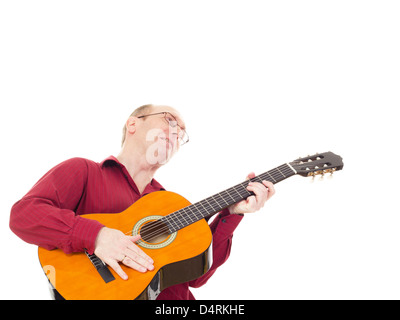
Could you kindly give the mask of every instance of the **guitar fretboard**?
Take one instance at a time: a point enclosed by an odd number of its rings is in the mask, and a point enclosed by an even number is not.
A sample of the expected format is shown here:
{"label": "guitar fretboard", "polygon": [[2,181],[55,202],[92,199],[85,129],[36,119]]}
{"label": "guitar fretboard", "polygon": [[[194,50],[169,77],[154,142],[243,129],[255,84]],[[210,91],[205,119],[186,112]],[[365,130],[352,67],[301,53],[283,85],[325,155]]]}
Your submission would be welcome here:
{"label": "guitar fretboard", "polygon": [[[208,216],[210,216],[233,204],[245,199],[255,194],[246,189],[250,180],[247,180],[241,183],[221,192],[188,206],[166,216],[159,220],[168,226],[170,233],[172,233],[177,231]],[[264,180],[270,181],[275,184],[297,173],[287,164],[283,164],[283,165],[252,178],[250,181],[257,182],[261,182]]]}

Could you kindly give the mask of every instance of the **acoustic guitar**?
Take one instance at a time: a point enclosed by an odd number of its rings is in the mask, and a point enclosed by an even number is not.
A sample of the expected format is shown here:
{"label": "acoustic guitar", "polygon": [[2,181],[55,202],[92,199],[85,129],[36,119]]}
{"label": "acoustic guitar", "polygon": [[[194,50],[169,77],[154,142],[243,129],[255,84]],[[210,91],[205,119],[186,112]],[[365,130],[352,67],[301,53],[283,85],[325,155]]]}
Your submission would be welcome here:
{"label": "acoustic guitar", "polygon": [[[167,191],[154,192],[144,196],[123,212],[110,214],[87,214],[82,217],[96,220],[108,227],[120,230],[129,235],[141,235],[141,239],[136,244],[154,260],[154,270],[142,273],[120,264],[130,279],[123,280],[94,254],[90,255],[86,252],[66,254],[60,249],[50,250],[39,248],[39,257],[42,268],[51,284],[64,299],[85,299],[89,300],[100,299],[139,299],[143,300],[156,299],[162,290],[170,286],[196,279],[208,271],[212,263],[212,234],[205,219],[221,210],[254,194],[246,189],[248,180],[193,204],[178,194]],[[251,181],[259,182],[266,180],[276,183],[297,174],[303,176],[314,176],[332,173],[343,168],[342,158],[330,151],[298,159],[284,164],[251,179]]]}

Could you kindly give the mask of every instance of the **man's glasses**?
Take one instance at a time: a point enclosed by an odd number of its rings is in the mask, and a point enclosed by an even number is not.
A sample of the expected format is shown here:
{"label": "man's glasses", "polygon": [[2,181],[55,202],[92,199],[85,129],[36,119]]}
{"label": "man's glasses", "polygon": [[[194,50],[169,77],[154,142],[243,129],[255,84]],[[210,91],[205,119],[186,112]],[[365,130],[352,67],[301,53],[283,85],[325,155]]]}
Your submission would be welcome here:
{"label": "man's glasses", "polygon": [[174,128],[178,126],[179,130],[178,135],[178,139],[179,143],[181,146],[188,142],[189,141],[189,137],[185,130],[179,125],[176,119],[171,113],[167,112],[158,112],[160,113],[156,113],[145,115],[143,115],[136,118],[142,118],[155,115],[163,114],[164,116],[165,121],[168,123],[171,128]]}

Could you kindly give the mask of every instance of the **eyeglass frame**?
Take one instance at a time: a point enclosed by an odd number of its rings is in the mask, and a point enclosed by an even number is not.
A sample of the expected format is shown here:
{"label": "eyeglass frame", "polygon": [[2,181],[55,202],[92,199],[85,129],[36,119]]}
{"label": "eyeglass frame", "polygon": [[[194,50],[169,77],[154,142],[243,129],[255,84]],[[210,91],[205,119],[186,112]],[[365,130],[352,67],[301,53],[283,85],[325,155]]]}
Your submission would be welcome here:
{"label": "eyeglass frame", "polygon": [[[179,124],[175,116],[169,112],[157,112],[159,113],[155,113],[139,116],[136,118],[142,118],[155,115],[164,114],[164,118],[168,124],[170,126],[173,128],[177,126],[178,126],[181,132],[183,132],[183,134],[180,138],[178,134],[178,136],[180,143],[180,147],[188,142],[189,142],[189,137],[185,129],[182,128]],[[169,121],[166,117],[168,113],[172,117],[176,123],[176,125],[174,126],[170,123],[173,121]],[[181,138],[186,135],[187,139],[188,140],[184,141],[183,138]]]}

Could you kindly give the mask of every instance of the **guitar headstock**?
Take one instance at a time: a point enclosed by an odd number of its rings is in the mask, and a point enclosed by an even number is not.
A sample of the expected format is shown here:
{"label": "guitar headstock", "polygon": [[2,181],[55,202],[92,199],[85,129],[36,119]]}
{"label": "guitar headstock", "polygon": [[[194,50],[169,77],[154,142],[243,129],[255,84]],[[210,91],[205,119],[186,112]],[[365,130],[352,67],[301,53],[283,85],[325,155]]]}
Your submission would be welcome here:
{"label": "guitar headstock", "polygon": [[304,176],[309,176],[322,175],[328,173],[332,173],[339,170],[343,169],[343,162],[341,157],[331,152],[327,152],[323,153],[320,153],[302,158],[300,158],[290,163],[291,166],[296,170],[297,174]]}

